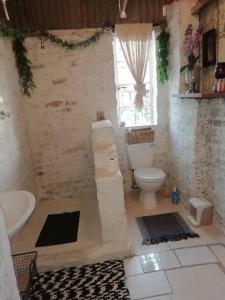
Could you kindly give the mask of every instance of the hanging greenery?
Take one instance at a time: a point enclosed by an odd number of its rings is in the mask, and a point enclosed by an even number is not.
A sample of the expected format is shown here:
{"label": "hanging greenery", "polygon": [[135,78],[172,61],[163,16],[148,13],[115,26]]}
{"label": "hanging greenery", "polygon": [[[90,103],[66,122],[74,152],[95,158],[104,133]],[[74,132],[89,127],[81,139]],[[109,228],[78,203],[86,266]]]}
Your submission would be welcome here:
{"label": "hanging greenery", "polygon": [[[47,40],[56,45],[67,50],[76,50],[89,47],[90,46],[98,41],[105,31],[104,28],[96,31],[93,35],[84,40],[76,40],[78,41],[70,40],[63,40],[55,35],[44,30],[36,29],[22,28],[24,29],[17,29],[10,27],[5,24],[0,22],[0,37],[4,37],[10,39],[12,42],[12,47],[15,54],[16,64],[20,80],[20,84],[22,91],[25,95],[30,96],[30,94],[35,85],[33,81],[33,75],[31,69],[31,62],[27,56],[27,50],[24,42],[27,37],[43,37]],[[112,27],[113,30],[113,24]]]}
{"label": "hanging greenery", "polygon": [[163,84],[168,81],[168,56],[169,54],[168,50],[169,34],[166,30],[162,30],[158,37],[157,38],[157,58],[159,74],[159,80],[161,84]]}
{"label": "hanging greenery", "polygon": [[29,59],[27,57],[27,50],[24,45],[24,39],[22,38],[13,38],[12,43],[12,47],[15,54],[16,64],[18,70],[19,78],[19,82],[23,92],[25,95],[30,96],[30,92],[35,86],[34,82],[33,81],[33,75],[31,69],[31,63]]}

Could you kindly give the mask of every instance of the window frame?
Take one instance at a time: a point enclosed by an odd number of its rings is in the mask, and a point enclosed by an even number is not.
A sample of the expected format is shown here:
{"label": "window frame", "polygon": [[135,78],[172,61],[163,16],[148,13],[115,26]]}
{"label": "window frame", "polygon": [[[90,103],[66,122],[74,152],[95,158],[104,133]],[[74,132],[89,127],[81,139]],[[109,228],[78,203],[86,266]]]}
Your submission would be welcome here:
{"label": "window frame", "polygon": [[[118,82],[118,63],[121,62],[123,63],[126,60],[122,61],[118,60],[117,44],[115,43],[119,43],[119,40],[115,33],[113,39],[114,70],[115,78],[116,91],[117,111],[118,123],[119,127],[132,128],[136,128],[140,127],[142,128],[152,126],[156,126],[158,125],[157,102],[157,78],[156,53],[156,49],[155,40],[150,41],[155,44],[154,45],[150,47],[149,51],[153,50],[155,52],[151,55],[154,55],[154,64],[153,68],[154,70],[150,72],[150,67],[149,70],[149,81],[144,82],[149,88],[149,97],[151,97],[151,94],[154,99],[147,105],[144,106],[148,108],[149,108],[150,113],[151,115],[150,119],[148,123],[140,124],[136,121],[137,115],[138,114],[134,112],[135,122],[132,126],[131,124],[126,125],[122,124],[123,122],[121,119],[121,109],[128,107],[132,108],[134,105],[125,106],[121,106],[120,92],[124,87],[125,89],[129,86],[135,87],[134,86],[135,83],[123,83],[123,84]],[[151,72],[155,73],[152,78],[152,81],[151,78]],[[155,36],[153,33],[152,39],[155,39]],[[135,91],[133,91],[133,97],[135,97]],[[132,96],[132,90],[131,92],[131,98]],[[149,58],[149,63],[150,61],[150,57]],[[150,56],[150,52],[149,55]]]}

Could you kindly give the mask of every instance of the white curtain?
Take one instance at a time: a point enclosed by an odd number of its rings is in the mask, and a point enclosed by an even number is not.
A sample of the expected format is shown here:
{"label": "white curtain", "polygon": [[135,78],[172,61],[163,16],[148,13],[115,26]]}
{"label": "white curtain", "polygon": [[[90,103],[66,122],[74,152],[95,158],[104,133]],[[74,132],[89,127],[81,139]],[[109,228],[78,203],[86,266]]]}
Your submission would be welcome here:
{"label": "white curtain", "polygon": [[135,87],[136,94],[134,102],[137,110],[142,111],[144,104],[143,98],[146,94],[146,88],[144,82],[145,77],[146,73],[146,69],[149,52],[150,40],[152,32],[152,24],[123,24],[119,25],[116,25],[116,33],[119,39],[124,56],[130,71],[135,81]]}

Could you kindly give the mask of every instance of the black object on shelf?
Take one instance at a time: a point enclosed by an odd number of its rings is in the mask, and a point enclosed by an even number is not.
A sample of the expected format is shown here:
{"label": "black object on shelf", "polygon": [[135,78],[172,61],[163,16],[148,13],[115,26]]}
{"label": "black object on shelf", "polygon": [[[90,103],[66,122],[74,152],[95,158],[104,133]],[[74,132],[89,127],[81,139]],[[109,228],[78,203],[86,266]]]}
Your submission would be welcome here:
{"label": "black object on shelf", "polygon": [[34,281],[34,278],[38,279],[39,275],[37,271],[36,262],[37,257],[37,253],[38,252],[35,251],[13,255],[12,256],[17,283],[21,298],[23,300],[31,299],[33,291],[32,289],[32,285]]}

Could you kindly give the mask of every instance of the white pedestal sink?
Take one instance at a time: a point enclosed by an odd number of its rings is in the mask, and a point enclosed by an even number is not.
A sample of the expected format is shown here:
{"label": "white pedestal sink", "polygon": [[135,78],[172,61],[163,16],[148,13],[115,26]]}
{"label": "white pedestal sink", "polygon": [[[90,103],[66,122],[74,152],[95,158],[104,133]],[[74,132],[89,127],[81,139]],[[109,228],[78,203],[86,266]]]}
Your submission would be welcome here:
{"label": "white pedestal sink", "polygon": [[9,191],[11,192],[6,192],[0,193],[0,205],[3,211],[5,218],[7,231],[10,239],[13,235],[14,235],[19,231],[20,231],[31,215],[35,207],[35,199],[34,195],[29,192],[25,191]]}

